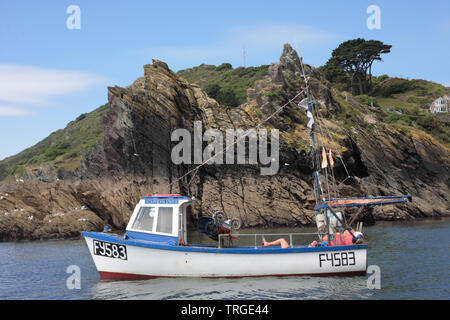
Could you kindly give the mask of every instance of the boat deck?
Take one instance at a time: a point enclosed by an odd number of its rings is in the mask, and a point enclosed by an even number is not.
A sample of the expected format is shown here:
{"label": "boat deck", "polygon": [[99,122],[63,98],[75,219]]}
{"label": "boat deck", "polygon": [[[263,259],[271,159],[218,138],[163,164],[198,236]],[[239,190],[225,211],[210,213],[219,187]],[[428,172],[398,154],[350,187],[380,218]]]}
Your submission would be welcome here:
{"label": "boat deck", "polygon": [[102,241],[125,245],[163,250],[167,250],[189,252],[229,253],[230,254],[263,254],[305,252],[315,252],[338,251],[356,250],[369,248],[367,244],[360,244],[337,246],[328,246],[308,247],[308,245],[294,245],[288,248],[282,248],[278,246],[263,247],[261,246],[234,246],[225,248],[216,246],[196,244],[184,245],[169,244],[165,242],[161,242],[137,239],[135,238],[124,238],[124,236],[113,234],[97,232],[83,232],[84,236]]}

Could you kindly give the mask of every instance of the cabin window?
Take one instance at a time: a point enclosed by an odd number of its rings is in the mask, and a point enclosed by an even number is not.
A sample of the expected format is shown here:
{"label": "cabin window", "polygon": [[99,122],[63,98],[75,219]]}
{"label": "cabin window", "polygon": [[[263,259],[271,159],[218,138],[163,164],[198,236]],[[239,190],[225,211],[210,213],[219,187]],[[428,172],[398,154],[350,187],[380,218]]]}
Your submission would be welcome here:
{"label": "cabin window", "polygon": [[153,231],[153,225],[155,213],[156,212],[155,207],[141,207],[133,224],[132,229],[148,231]]}
{"label": "cabin window", "polygon": [[159,210],[158,214],[157,227],[157,232],[166,233],[172,234],[173,214],[173,208],[171,207],[160,207]]}

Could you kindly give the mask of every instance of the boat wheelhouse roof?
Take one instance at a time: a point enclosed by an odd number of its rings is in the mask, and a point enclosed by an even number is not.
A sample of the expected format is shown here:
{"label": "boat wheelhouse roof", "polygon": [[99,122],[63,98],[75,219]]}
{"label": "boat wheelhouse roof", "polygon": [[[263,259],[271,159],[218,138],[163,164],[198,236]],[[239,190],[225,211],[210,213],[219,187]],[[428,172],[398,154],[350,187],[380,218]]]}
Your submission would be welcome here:
{"label": "boat wheelhouse roof", "polygon": [[146,204],[178,204],[180,200],[190,201],[193,200],[189,197],[180,195],[181,194],[156,194],[152,195],[146,194],[148,195],[144,197],[140,200],[144,200]]}

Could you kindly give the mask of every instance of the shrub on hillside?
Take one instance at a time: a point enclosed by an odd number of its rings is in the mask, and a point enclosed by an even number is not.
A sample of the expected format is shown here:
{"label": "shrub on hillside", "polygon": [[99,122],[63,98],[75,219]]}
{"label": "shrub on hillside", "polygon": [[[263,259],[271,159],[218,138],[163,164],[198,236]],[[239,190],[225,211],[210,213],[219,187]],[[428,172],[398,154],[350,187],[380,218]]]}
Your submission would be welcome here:
{"label": "shrub on hillside", "polygon": [[230,70],[232,69],[232,65],[229,63],[224,63],[220,65],[216,68],[216,71]]}
{"label": "shrub on hillside", "polygon": [[369,95],[358,95],[360,96],[355,96],[355,98],[361,105],[370,106],[379,107],[379,105],[375,97],[367,96]]}

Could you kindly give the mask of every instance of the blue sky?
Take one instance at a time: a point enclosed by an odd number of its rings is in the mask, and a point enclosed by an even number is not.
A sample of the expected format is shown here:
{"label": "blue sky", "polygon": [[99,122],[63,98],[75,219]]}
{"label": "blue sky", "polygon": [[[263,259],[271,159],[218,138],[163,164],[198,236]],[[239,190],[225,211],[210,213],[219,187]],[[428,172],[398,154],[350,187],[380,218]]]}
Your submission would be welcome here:
{"label": "blue sky", "polygon": [[[0,3],[0,133],[2,137],[0,159],[13,155],[38,142],[54,131],[61,128],[82,113],[89,112],[107,101],[107,86],[127,86],[143,74],[143,66],[155,58],[165,61],[175,71],[204,63],[217,65],[227,61],[235,67],[243,65],[243,48],[245,48],[247,67],[278,62],[283,43],[289,42],[304,58],[305,62],[317,67],[324,64],[331,55],[331,51],[344,41],[360,37],[382,41],[393,46],[391,53],[384,56],[384,62],[375,64],[372,71],[376,75],[385,74],[407,78],[421,78],[450,86],[450,4],[449,0],[423,1],[381,1],[377,0],[319,1],[241,1],[99,1],[74,0],[70,1],[27,1],[17,0]],[[370,5],[378,5],[381,11],[381,29],[369,30],[365,24],[370,15],[366,11]],[[66,11],[71,4],[80,7],[81,29],[69,30],[65,24],[70,15]]]}

